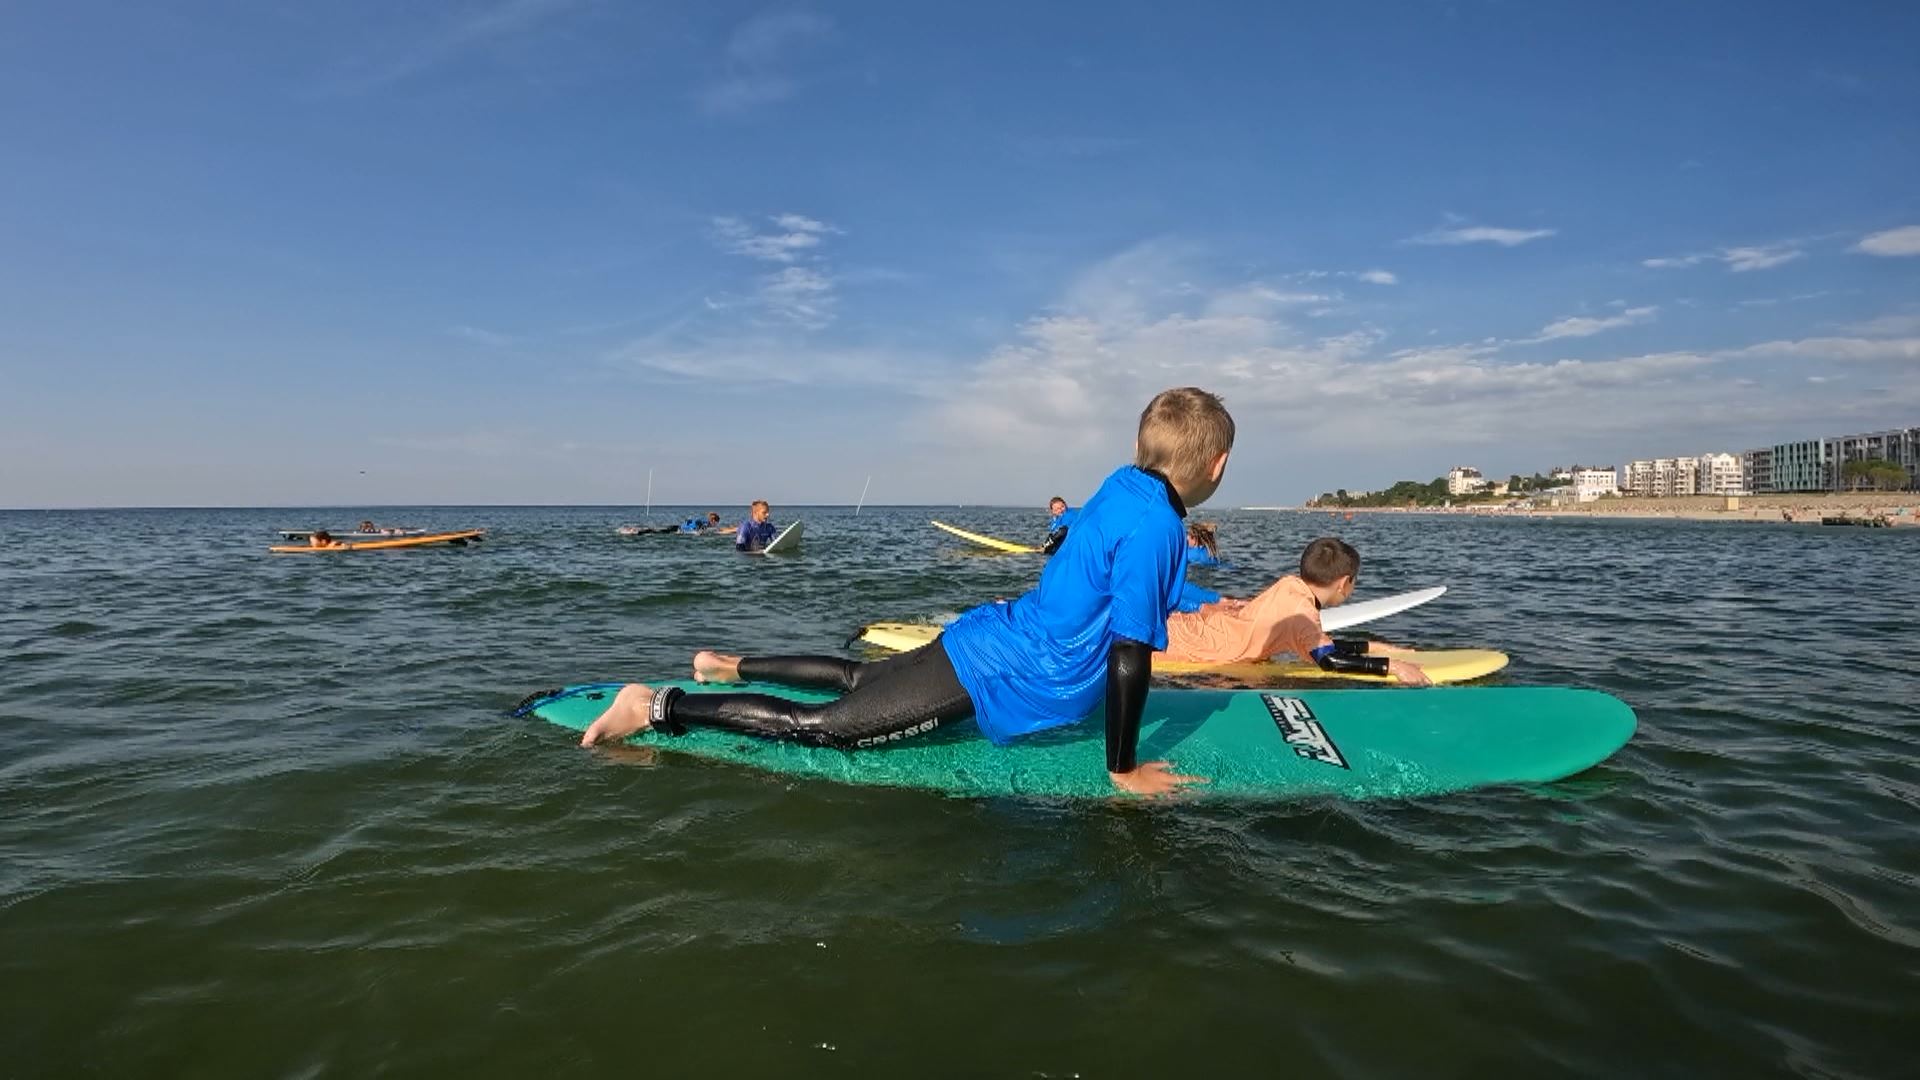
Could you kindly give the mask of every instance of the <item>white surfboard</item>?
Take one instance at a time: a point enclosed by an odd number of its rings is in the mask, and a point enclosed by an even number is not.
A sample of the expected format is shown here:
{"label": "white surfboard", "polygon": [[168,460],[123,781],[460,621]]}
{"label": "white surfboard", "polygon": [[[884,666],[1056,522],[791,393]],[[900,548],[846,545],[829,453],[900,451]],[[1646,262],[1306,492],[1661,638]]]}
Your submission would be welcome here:
{"label": "white surfboard", "polygon": [[[1363,602],[1344,604],[1321,612],[1322,629],[1329,633],[1359,625],[1415,608],[1436,599],[1448,590],[1445,585],[1387,596]],[[929,620],[933,625],[944,626],[958,618],[958,613],[944,613]]]}
{"label": "white surfboard", "polygon": [[1322,630],[1330,633],[1406,611],[1434,600],[1448,591],[1444,585],[1356,603],[1349,603],[1323,610],[1321,614]]}
{"label": "white surfboard", "polygon": [[780,532],[760,553],[768,555],[793,553],[799,549],[804,530],[802,522],[795,521]]}

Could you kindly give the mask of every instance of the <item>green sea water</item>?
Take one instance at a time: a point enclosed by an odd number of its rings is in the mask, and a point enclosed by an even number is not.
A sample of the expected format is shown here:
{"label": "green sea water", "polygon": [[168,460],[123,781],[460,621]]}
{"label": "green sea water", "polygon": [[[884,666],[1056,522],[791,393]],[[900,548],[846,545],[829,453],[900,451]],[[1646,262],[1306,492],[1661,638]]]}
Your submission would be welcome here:
{"label": "green sea water", "polygon": [[[724,540],[613,534],[640,512],[606,508],[0,512],[0,1076],[472,1076],[1888,1076],[1919,1075],[1913,1019],[1920,1008],[1920,532],[1799,526],[1214,512],[1232,568],[1195,577],[1228,593],[1252,594],[1325,530],[1355,542],[1365,559],[1358,598],[1447,583],[1442,600],[1371,627],[1401,644],[1500,648],[1514,657],[1495,684],[1588,686],[1624,698],[1641,718],[1637,737],[1605,765],[1555,785],[1384,803],[1170,804],[970,800],[808,781],[666,754],[582,751],[564,730],[502,714],[526,692],[570,682],[681,675],[696,648],[839,652],[860,623],[949,612],[1030,586],[1037,559],[973,555],[925,524],[929,516],[1016,540],[1043,534],[1043,510],[775,508],[776,521],[807,520],[805,550],[790,559],[737,557]],[[490,529],[478,548],[269,557],[274,528],[347,526],[367,516],[399,524]],[[656,509],[662,523],[709,507]]]}

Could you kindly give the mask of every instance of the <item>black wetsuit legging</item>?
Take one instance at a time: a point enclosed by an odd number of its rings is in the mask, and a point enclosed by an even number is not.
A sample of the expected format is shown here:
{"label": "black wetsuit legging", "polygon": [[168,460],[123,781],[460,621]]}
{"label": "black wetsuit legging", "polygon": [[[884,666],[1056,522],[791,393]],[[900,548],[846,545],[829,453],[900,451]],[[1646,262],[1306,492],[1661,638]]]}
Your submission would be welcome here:
{"label": "black wetsuit legging", "polygon": [[877,662],[862,663],[824,656],[743,658],[739,669],[742,680],[838,691],[845,695],[827,704],[806,704],[767,695],[744,693],[698,693],[675,697],[667,707],[667,727],[693,726],[721,728],[762,737],[847,748],[878,745],[929,732],[944,723],[973,715],[974,705],[958,679],[943,643],[937,640],[927,646]]}

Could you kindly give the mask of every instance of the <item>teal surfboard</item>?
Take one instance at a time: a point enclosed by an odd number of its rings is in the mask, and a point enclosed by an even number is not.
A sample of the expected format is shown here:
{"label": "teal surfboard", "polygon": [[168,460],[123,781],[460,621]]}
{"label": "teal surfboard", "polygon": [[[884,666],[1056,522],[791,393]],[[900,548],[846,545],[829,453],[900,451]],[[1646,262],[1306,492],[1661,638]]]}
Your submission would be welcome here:
{"label": "teal surfboard", "polygon": [[[1322,795],[1362,799],[1431,795],[1487,786],[1557,780],[1595,766],[1623,746],[1635,731],[1636,718],[1627,704],[1600,692],[1569,688],[1469,687],[1408,690],[1223,691],[1170,689],[1150,691],[1139,744],[1139,760],[1171,760],[1179,772],[1207,777],[1211,783],[1187,789],[1195,797],[1277,799]],[[798,745],[702,728],[677,737],[641,732],[628,742],[799,776],[854,784],[923,788],[961,796],[1095,797],[1115,794],[1105,769],[1103,724],[1098,717],[1001,746],[989,743],[969,720],[885,747],[851,751]],[[582,732],[604,711],[621,684],[607,682],[533,694],[512,712]],[[665,683],[693,692],[753,692],[813,703],[832,699],[831,693],[757,684],[713,686],[680,681]]]}

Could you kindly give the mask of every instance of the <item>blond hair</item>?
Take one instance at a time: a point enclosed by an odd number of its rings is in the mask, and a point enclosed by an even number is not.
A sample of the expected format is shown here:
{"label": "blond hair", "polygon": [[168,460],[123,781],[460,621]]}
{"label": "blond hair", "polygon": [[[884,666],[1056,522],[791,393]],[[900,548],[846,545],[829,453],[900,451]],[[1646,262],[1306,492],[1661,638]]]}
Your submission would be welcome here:
{"label": "blond hair", "polygon": [[770,506],[766,500],[754,500],[750,505],[750,509],[762,508],[766,508],[770,510]]}
{"label": "blond hair", "polygon": [[1155,396],[1141,413],[1136,444],[1136,466],[1156,470],[1178,485],[1195,484],[1210,480],[1213,463],[1232,448],[1235,435],[1235,423],[1218,396],[1195,387],[1168,389]]}

